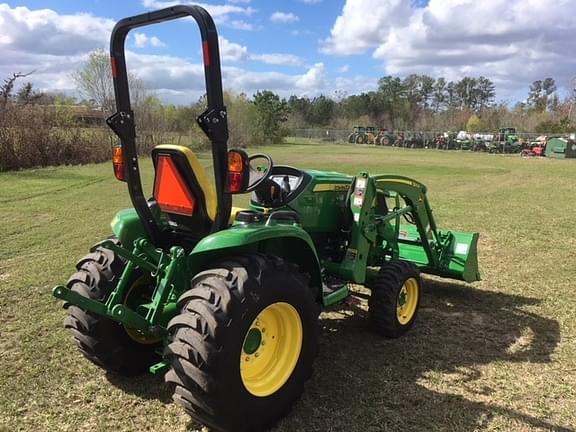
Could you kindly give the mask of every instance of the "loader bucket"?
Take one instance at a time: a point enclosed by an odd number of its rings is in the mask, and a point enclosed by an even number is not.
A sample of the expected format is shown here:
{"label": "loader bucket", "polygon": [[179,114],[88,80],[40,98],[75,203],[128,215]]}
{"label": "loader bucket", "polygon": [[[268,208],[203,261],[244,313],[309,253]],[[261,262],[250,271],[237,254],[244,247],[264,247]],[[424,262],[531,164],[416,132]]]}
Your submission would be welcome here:
{"label": "loader bucket", "polygon": [[399,258],[413,263],[419,267],[422,272],[432,274],[443,277],[471,282],[480,280],[480,275],[478,265],[477,246],[479,235],[478,233],[463,232],[443,230],[439,230],[441,235],[452,234],[452,239],[441,253],[441,260],[440,265],[435,266],[430,263],[424,249],[420,243],[419,235],[415,226],[401,224],[399,234]]}

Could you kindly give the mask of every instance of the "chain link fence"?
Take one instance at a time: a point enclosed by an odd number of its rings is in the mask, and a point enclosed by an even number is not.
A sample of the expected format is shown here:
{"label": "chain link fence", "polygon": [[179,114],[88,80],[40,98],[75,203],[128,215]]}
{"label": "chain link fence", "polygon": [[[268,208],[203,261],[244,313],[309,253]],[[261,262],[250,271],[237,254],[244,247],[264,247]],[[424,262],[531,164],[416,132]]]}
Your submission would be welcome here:
{"label": "chain link fence", "polygon": [[[424,147],[433,147],[438,138],[443,137],[447,139],[491,141],[495,139],[497,134],[485,132],[486,133],[460,133],[448,132],[440,130],[432,131],[375,131],[374,136],[388,137],[388,141],[383,145],[391,145],[408,147],[416,141]],[[303,129],[291,129],[291,136],[295,138],[325,142],[342,143],[357,143],[357,139],[353,134],[353,130],[341,129],[301,128]],[[549,137],[554,134],[544,134],[524,132],[519,132],[515,134],[519,140],[526,143],[536,141],[538,137],[545,136]]]}

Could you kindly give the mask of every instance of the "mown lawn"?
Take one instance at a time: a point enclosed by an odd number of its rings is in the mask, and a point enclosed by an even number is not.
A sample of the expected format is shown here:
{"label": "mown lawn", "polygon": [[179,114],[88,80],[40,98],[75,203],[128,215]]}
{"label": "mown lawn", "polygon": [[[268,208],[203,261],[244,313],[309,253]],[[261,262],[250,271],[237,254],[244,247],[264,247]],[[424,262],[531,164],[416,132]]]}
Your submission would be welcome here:
{"label": "mown lawn", "polygon": [[[367,325],[365,301],[322,314],[320,348],[314,375],[292,413],[277,426],[276,431],[495,431],[576,430],[576,225],[575,221],[576,161],[523,159],[513,156],[336,145],[284,145],[258,149],[270,153],[277,163],[354,173],[361,170],[405,174],[428,184],[431,202],[440,227],[480,232],[479,257],[483,281],[470,285],[426,277],[425,295],[417,324],[409,334],[398,340],[384,340],[371,333]],[[110,163],[77,167],[52,168],[0,174],[0,430],[51,431],[140,430],[176,432],[198,428],[171,400],[161,378],[150,376],[129,380],[107,375],[79,355],[62,325],[65,312],[50,293],[52,286],[66,281],[75,263],[93,243],[109,235],[109,222],[117,210],[130,205],[125,186],[114,180]],[[150,171],[144,182],[150,191]]]}

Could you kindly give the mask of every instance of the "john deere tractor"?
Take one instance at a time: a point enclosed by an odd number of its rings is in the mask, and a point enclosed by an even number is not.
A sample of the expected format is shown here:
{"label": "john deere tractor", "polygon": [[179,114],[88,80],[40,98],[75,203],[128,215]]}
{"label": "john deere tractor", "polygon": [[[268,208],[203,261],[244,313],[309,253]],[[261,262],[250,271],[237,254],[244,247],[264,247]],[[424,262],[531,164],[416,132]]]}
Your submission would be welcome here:
{"label": "john deere tractor", "polygon": [[348,143],[367,144],[375,144],[378,133],[375,127],[370,126],[368,127],[359,126],[355,126],[352,133],[348,137]]}
{"label": "john deere tractor", "polygon": [[[111,59],[117,112],[106,120],[120,141],[113,151],[114,176],[126,184],[133,207],[119,211],[111,222],[112,236],[95,244],[76,265],[76,271],[65,285],[54,287],[53,296],[63,300],[67,313],[65,324],[83,357],[109,372],[132,377],[145,372],[162,373],[173,390],[173,399],[196,420],[218,431],[258,431],[268,428],[286,413],[303,391],[304,382],[311,376],[318,340],[318,315],[321,310],[343,302],[351,295],[350,284],[364,284],[370,288],[369,317],[375,332],[393,339],[406,333],[415,323],[422,296],[421,272],[471,282],[478,280],[477,234],[437,228],[424,185],[413,179],[398,175],[360,172],[355,175],[301,169],[277,164],[266,154],[247,155],[243,150],[228,150],[227,110],[223,103],[218,38],[213,19],[199,6],[176,6],[118,21],[111,35]],[[135,117],[130,102],[124,45],[129,31],[142,26],[190,16],[198,23],[202,41],[207,107],[196,121],[211,143],[214,176],[209,176],[191,149],[177,145],[157,145],[151,152],[155,176],[152,195],[143,192],[135,140]],[[249,209],[232,208],[232,195],[252,192]]]}
{"label": "john deere tractor", "polygon": [[522,148],[521,144],[515,128],[509,127],[504,128],[500,128],[498,133],[494,134],[494,138],[488,150],[491,153],[520,153]]}

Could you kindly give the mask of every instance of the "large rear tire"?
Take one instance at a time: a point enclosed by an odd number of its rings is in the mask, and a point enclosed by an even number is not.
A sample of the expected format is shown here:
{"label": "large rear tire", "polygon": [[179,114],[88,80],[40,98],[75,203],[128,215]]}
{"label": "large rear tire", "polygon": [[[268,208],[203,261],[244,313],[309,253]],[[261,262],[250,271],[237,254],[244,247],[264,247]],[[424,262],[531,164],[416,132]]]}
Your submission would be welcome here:
{"label": "large rear tire", "polygon": [[305,381],[311,376],[313,363],[317,348],[317,322],[319,307],[308,284],[308,277],[298,271],[297,266],[288,264],[278,258],[249,255],[232,258],[215,268],[199,273],[192,281],[192,288],[179,298],[181,313],[169,322],[170,342],[165,351],[165,357],[172,367],[165,377],[167,382],[174,384],[174,400],[196,420],[218,431],[260,431],[269,428],[288,412],[293,404],[301,395]]}
{"label": "large rear tire", "polygon": [[[74,341],[81,353],[89,360],[103,369],[125,376],[134,376],[146,372],[151,365],[162,359],[156,352],[160,344],[159,340],[146,339],[143,335],[139,336],[135,330],[127,329],[121,324],[105,317],[86,311],[75,305],[65,304],[68,314],[64,321],[64,326],[70,330]],[[68,288],[81,295],[97,301],[104,302],[115,287],[125,266],[124,262],[110,250],[100,247],[95,247],[91,253],[80,259],[76,265],[78,271],[71,276],[67,283]],[[135,279],[132,288],[141,287],[142,277]]]}
{"label": "large rear tire", "polygon": [[388,338],[398,338],[407,332],[413,325],[417,315],[421,297],[421,288],[422,284],[419,270],[411,263],[404,261],[392,261],[381,268],[374,281],[370,284],[371,294],[369,301],[369,313],[371,321],[376,332]]}

